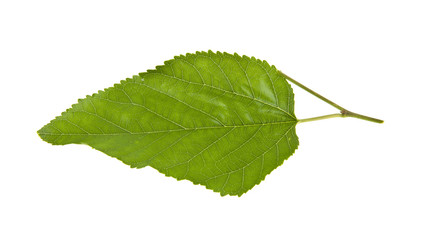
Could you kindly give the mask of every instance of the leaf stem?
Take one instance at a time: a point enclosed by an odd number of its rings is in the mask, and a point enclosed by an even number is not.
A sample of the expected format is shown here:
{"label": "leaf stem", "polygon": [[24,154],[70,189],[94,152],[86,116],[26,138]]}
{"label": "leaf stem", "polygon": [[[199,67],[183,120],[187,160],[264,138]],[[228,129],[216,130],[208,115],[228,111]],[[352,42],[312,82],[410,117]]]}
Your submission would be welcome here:
{"label": "leaf stem", "polygon": [[303,119],[299,119],[298,122],[299,123],[315,121],[320,120],[333,118],[338,117],[343,117],[341,113],[338,113],[334,114],[326,115],[322,116],[309,118]]}
{"label": "leaf stem", "polygon": [[341,112],[344,117],[352,117],[360,119],[365,120],[372,122],[378,123],[382,123],[385,121],[378,119],[374,118],[363,115],[348,111],[348,110],[345,109],[342,111]]}
{"label": "leaf stem", "polygon": [[336,108],[341,111],[339,112],[341,113],[327,115],[299,120],[298,123],[305,122],[314,121],[332,118],[337,117],[352,117],[372,122],[378,123],[382,123],[385,121],[378,119],[359,114],[349,111],[337,104],[314,91],[293,79],[280,71],[278,71],[284,78],[298,86],[316,97]]}

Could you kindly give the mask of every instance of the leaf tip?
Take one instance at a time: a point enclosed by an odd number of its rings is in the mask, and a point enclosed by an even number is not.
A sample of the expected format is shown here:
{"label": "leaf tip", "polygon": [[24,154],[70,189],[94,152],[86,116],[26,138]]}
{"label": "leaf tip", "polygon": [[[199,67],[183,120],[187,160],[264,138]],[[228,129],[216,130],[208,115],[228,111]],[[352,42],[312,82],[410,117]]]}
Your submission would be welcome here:
{"label": "leaf tip", "polygon": [[60,132],[59,134],[52,126],[51,127],[52,121],[41,128],[36,132],[39,137],[44,141],[53,145],[59,145],[56,140],[60,136]]}

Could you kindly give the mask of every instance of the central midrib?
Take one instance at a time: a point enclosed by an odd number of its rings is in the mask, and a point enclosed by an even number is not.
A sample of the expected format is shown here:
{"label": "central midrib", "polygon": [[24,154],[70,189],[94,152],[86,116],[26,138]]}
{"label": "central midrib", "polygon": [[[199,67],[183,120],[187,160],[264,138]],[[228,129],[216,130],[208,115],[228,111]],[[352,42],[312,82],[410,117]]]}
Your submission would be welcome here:
{"label": "central midrib", "polygon": [[198,130],[221,129],[238,128],[247,127],[256,127],[272,125],[295,124],[299,121],[279,121],[281,122],[259,123],[255,124],[235,125],[218,126],[204,127],[190,128],[186,128],[166,130],[153,131],[143,132],[139,132],[109,133],[79,133],[81,134],[75,133],[38,133],[41,135],[51,135],[60,136],[58,135],[67,136],[75,136],[73,135],[80,136],[108,136],[131,135],[136,135],[151,134],[164,133],[175,132],[194,131]]}

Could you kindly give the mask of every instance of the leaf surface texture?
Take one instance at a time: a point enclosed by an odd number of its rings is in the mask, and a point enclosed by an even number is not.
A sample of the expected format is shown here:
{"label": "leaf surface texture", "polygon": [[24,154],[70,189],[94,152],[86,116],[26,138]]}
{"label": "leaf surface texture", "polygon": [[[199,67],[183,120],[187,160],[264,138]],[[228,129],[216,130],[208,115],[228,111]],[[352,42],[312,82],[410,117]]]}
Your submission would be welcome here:
{"label": "leaf surface texture", "polygon": [[263,180],[266,176],[292,154],[298,146],[298,138],[295,132],[297,120],[294,113],[294,97],[292,89],[284,77],[278,73],[277,69],[266,62],[249,57],[209,51],[178,56],[153,69],[122,81],[114,86],[80,100],[65,112],[37,132],[43,140],[56,145],[73,144],[85,144],[116,158],[133,167],[139,168],[150,166],[167,175],[179,179],[186,179],[205,186],[223,195],[241,195]]}

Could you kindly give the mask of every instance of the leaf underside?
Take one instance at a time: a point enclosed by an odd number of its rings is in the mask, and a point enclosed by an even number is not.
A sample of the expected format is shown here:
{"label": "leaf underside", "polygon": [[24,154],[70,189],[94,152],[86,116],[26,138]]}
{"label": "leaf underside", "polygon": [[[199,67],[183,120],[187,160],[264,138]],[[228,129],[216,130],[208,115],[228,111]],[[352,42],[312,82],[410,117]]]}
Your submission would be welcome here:
{"label": "leaf underside", "polygon": [[186,179],[224,195],[241,195],[263,180],[267,174],[283,163],[297,148],[299,143],[295,131],[297,120],[294,113],[294,95],[291,87],[284,77],[278,73],[277,69],[266,62],[244,56],[209,51],[177,57],[156,68],[124,80],[114,86],[82,99],[38,131],[39,136],[45,141],[55,145],[76,144],[86,144],[135,168],[150,166],[167,176],[171,176],[179,180]]}

